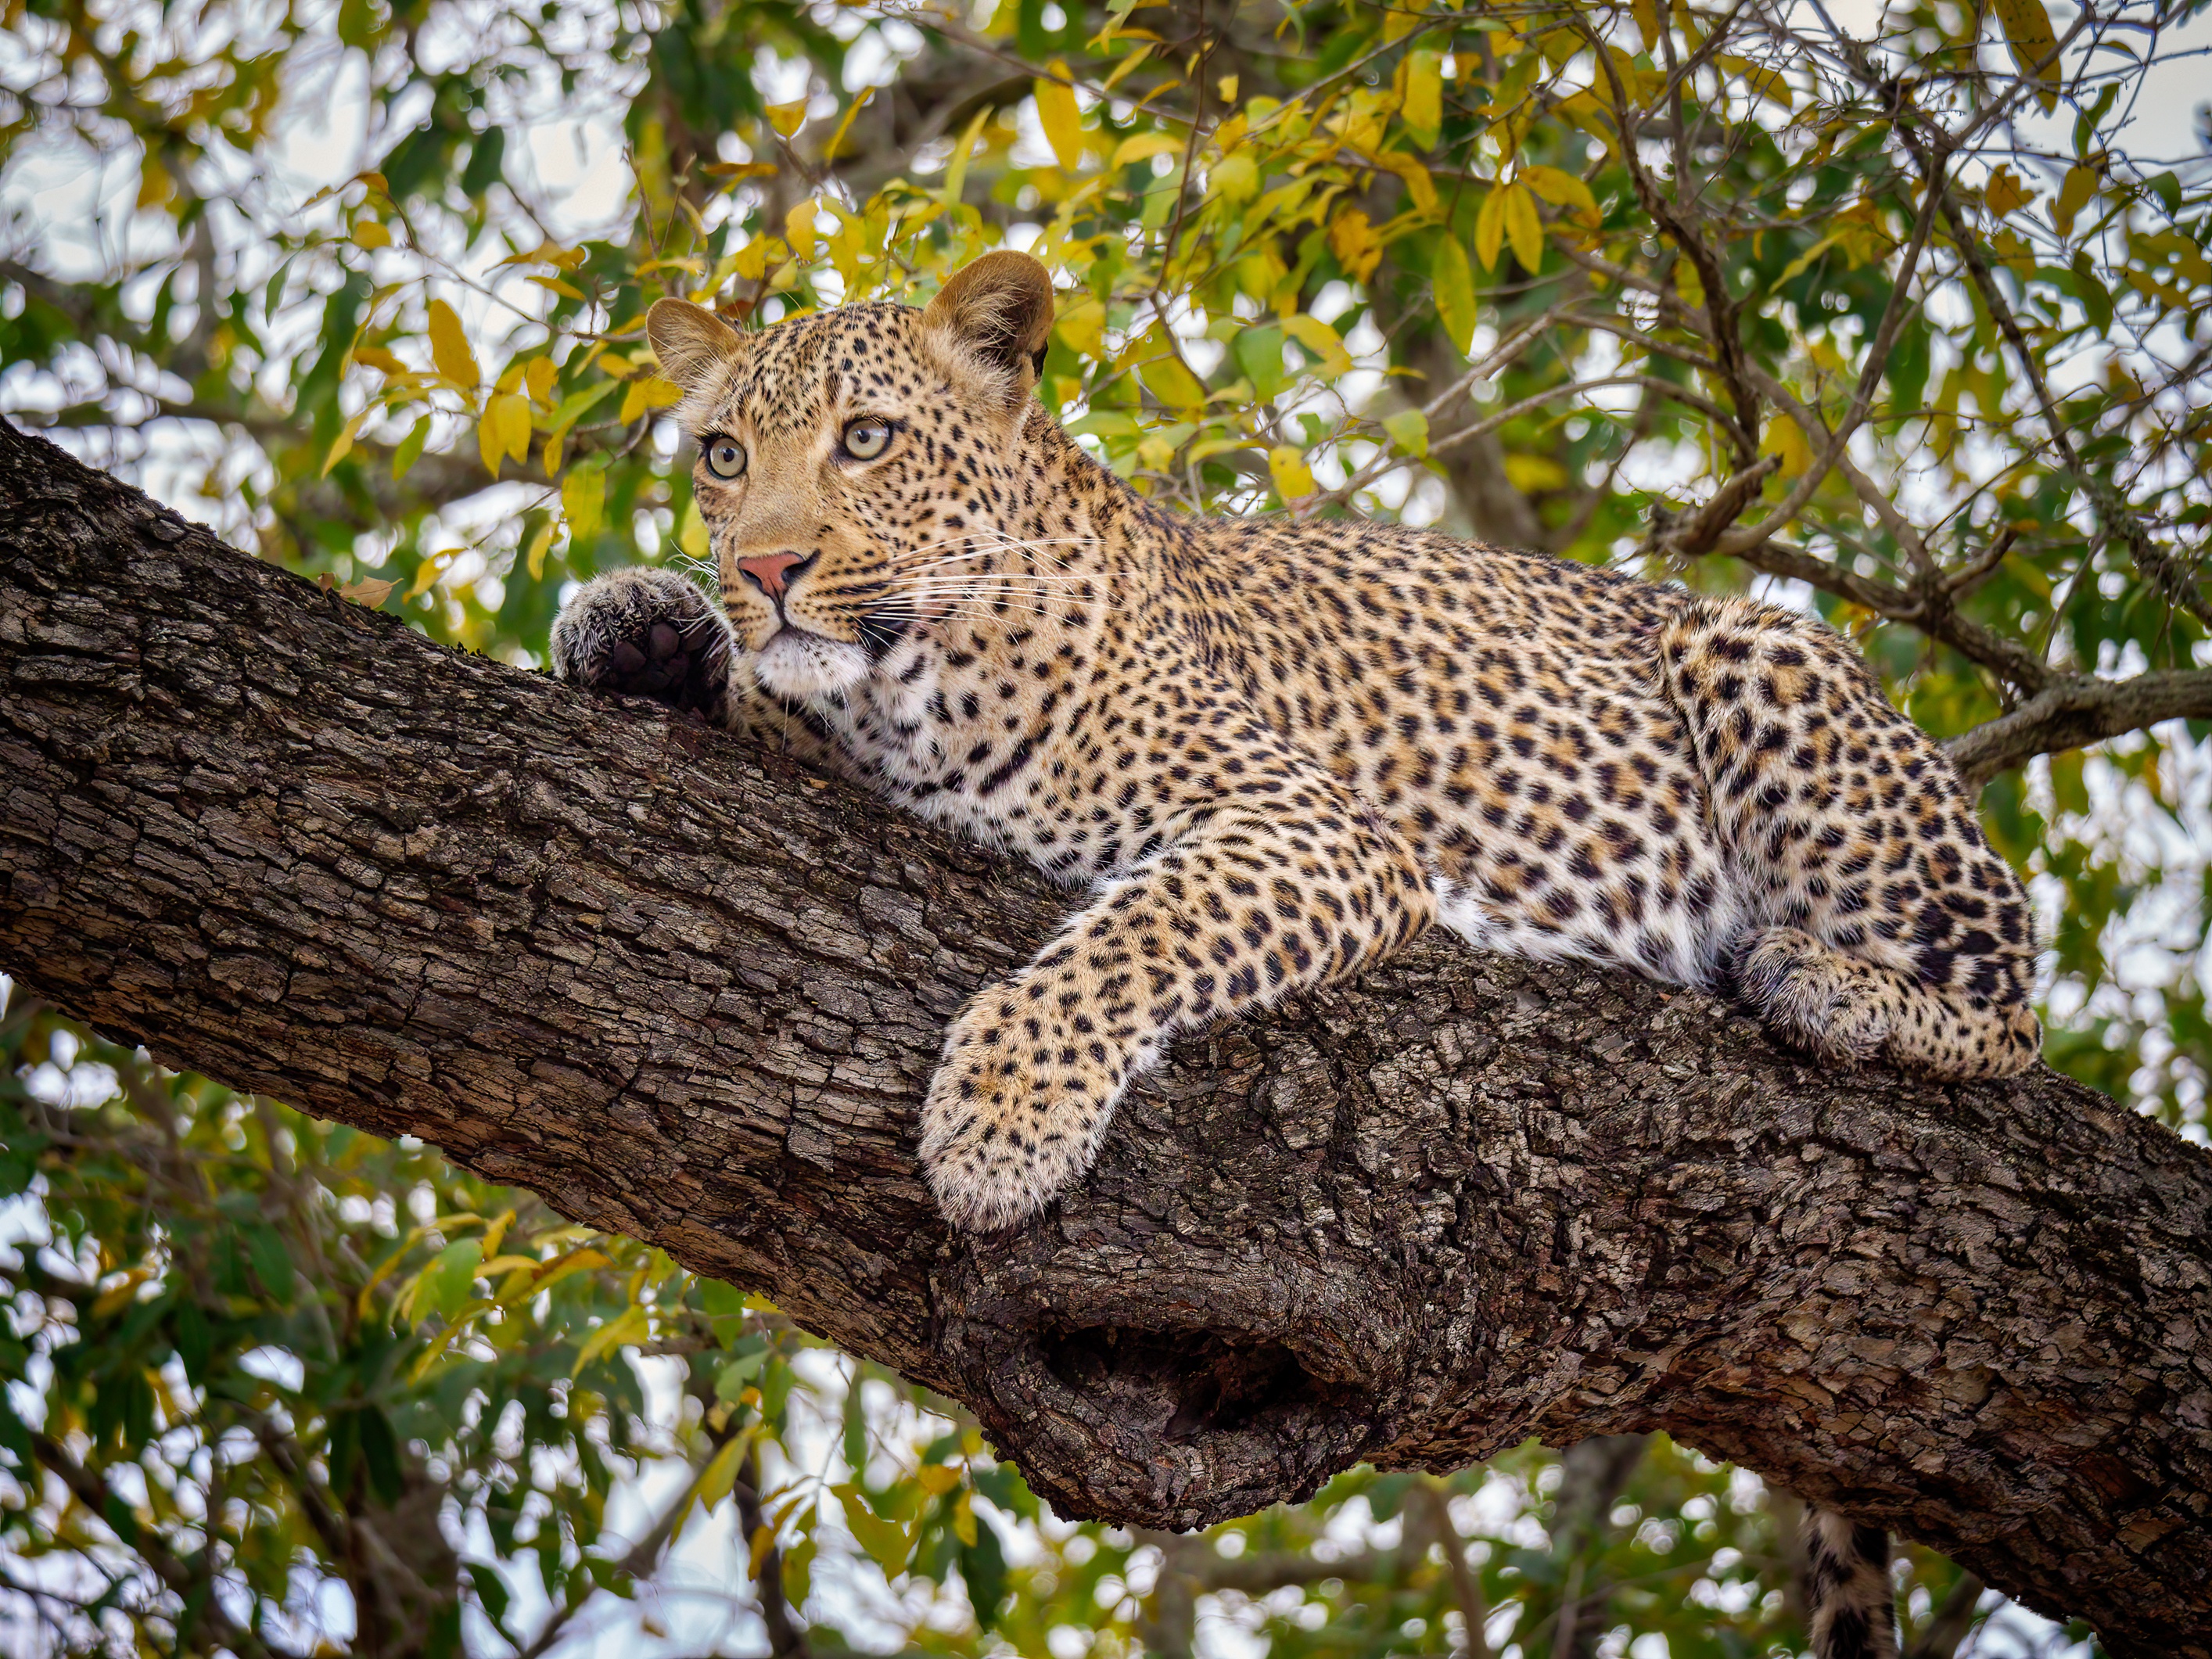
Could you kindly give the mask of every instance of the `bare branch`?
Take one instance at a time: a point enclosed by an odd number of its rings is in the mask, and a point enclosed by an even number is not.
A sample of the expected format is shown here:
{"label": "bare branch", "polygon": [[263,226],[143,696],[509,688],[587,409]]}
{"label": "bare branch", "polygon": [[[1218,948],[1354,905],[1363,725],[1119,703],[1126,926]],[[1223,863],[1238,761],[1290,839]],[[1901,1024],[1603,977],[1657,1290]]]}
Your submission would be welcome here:
{"label": "bare branch", "polygon": [[2011,712],[1954,738],[1946,746],[1951,760],[1970,790],[1977,790],[1991,778],[2040,754],[2061,752],[2173,719],[2212,720],[2212,669],[2149,672],[2120,682],[2075,677],[2054,683]]}

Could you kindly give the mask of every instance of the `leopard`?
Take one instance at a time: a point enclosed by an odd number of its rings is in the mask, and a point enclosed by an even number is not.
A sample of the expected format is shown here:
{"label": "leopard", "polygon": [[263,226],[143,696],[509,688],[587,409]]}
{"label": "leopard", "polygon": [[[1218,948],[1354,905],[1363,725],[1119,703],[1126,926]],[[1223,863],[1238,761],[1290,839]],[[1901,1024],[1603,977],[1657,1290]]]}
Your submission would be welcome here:
{"label": "leopard", "polygon": [[[1048,270],[1031,255],[1000,248],[954,272],[926,306],[855,301],[740,331],[712,309],[672,296],[650,307],[646,331],[695,452],[691,492],[713,550],[720,603],[665,565],[615,569],[581,585],[555,622],[550,665],[575,686],[653,696],[870,789],[902,809],[1026,860],[1085,898],[1025,967],[981,989],[951,1022],[922,1106],[919,1158],[938,1206],[957,1229],[999,1230],[1036,1215],[1089,1169],[1117,1103],[1177,1036],[1358,975],[1437,925],[1489,951],[1599,964],[1734,999],[1787,1048],[1832,1065],[1885,1064],[1932,1079],[2006,1078],[2038,1061],[2034,934],[2021,883],[1982,835],[1973,802],[1935,742],[1892,703],[1863,653],[1828,625],[1793,608],[1412,526],[1321,516],[1206,517],[1158,503],[1087,452],[1036,396],[1058,303]],[[1894,1650],[1871,1530],[1815,1511],[1806,1534],[1836,1654]]]}

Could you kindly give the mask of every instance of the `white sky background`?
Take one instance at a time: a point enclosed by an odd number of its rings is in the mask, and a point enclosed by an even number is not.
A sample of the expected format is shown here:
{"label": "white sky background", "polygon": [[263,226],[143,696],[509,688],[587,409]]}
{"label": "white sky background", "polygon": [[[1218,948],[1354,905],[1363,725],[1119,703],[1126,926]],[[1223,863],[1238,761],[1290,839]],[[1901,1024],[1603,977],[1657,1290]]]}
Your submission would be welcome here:
{"label": "white sky background", "polygon": [[[757,1652],[763,1644],[757,1620],[732,1607],[728,1591],[743,1580],[743,1558],[729,1506],[687,1528],[661,1574],[662,1592],[625,1605],[602,1595],[555,1654],[645,1659],[714,1651]],[[0,182],[0,247],[63,281],[93,281],[112,268],[116,251],[102,240],[125,216],[138,181],[136,155],[47,151],[26,156]],[[2168,900],[2156,896],[2127,925],[2142,945],[2117,956],[2123,999],[2136,986],[2148,998],[2203,941],[2186,937],[2191,915],[2183,901],[2212,850],[2212,757],[2190,756],[2182,784],[2185,842],[2126,793],[2108,768],[2090,781],[2097,807],[2084,830],[2170,872]],[[608,231],[631,210],[618,108],[552,112],[509,130],[507,169],[555,235],[572,243]],[[270,205],[299,210],[318,191],[348,179],[374,161],[364,70],[357,52],[333,53],[321,61],[294,64],[287,107],[272,131]],[[2131,152],[2166,162],[2200,155],[2197,111],[2212,91],[2212,12],[2167,36],[2123,134]],[[220,440],[166,422],[148,433],[148,453],[129,472],[155,497],[237,535],[234,507],[200,496],[195,488]],[[835,1621],[891,1646],[901,1638],[902,1608],[873,1573],[839,1572],[825,1555],[816,1572],[817,1597],[836,1601]],[[1973,1659],[2011,1659],[2063,1652],[2052,1627],[2014,1608],[1984,1632]],[[676,1472],[651,1469],[615,1497],[608,1517],[615,1530],[641,1530],[666,1500]],[[1261,1650],[1231,1613],[1217,1604],[1201,1621],[1200,1650],[1211,1659],[1254,1659]],[[794,1431],[790,1449],[801,1462],[825,1471],[836,1462],[836,1426],[824,1422]],[[1829,0],[1830,15],[1855,35],[1870,33],[1881,12],[1880,0]],[[896,65],[866,47],[848,65],[848,88],[888,80]],[[544,1613],[533,1576],[516,1580],[515,1624],[531,1629]],[[640,1365],[658,1412],[672,1412],[677,1393],[660,1361]],[[763,65],[762,88],[780,100],[803,90],[795,65]],[[1626,1650],[1632,1659],[1661,1659],[1664,1638],[1644,1637]],[[2064,149],[2069,115],[2030,135]],[[0,1218],[1,1248],[22,1243],[21,1217]],[[1512,1517],[1484,1511],[1484,1531],[1501,1531]],[[488,494],[479,510],[511,512],[512,503]],[[479,1650],[495,1654],[502,1646],[479,1629]],[[474,1539],[469,1554],[485,1560],[488,1540]],[[645,1633],[647,1616],[665,1626],[662,1638]],[[20,383],[0,369],[0,396]],[[1352,347],[1380,347],[1355,331]],[[10,48],[0,36],[0,70]]]}

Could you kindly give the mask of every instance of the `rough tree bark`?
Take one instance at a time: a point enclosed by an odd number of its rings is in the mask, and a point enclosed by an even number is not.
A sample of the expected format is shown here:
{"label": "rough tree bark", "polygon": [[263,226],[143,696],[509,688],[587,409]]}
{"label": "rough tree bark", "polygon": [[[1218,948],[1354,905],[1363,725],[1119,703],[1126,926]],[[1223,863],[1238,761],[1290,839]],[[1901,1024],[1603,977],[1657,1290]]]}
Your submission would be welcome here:
{"label": "rough tree bark", "polygon": [[1041,1220],[988,1239],[950,1237],[934,1218],[912,1158],[915,1109],[943,1023],[981,980],[1026,957],[1064,904],[1039,878],[690,723],[434,646],[396,623],[235,553],[116,482],[0,423],[0,961],[23,988],[180,1066],[385,1134],[416,1133],[484,1176],[538,1189],[568,1216],[653,1241],[692,1268],[763,1291],[811,1329],[969,1404],[1038,1491],[1066,1513],[1181,1528],[1303,1496],[1352,1461],[1449,1469],[1516,1443],[1661,1429],[1805,1494],[1926,1541],[2039,1609],[2087,1617],[2118,1654],[2212,1656],[2212,1157],[2048,1071],[2001,1086],[1942,1087],[1807,1066],[1711,1000],[1599,972],[1489,957],[1432,937],[1352,988],[1189,1040],[1117,1120],[1094,1176]]}

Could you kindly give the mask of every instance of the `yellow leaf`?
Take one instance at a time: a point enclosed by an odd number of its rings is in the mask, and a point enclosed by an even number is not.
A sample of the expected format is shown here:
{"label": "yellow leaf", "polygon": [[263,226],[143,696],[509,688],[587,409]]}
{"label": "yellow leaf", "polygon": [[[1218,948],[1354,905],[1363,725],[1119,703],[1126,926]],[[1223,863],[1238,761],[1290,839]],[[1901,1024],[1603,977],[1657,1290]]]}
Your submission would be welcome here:
{"label": "yellow leaf", "polygon": [[573,540],[581,540],[596,532],[603,518],[605,492],[605,471],[599,467],[580,466],[571,470],[563,478],[562,487],[562,508]]}
{"label": "yellow leaf", "polygon": [[1990,212],[2000,216],[2006,216],[2033,199],[2033,191],[2006,165],[2000,165],[1990,175],[1984,190],[1984,201]]}
{"label": "yellow leaf", "polygon": [[550,358],[541,356],[532,360],[526,367],[524,378],[532,399],[540,403],[548,402],[557,373],[556,367]]}
{"label": "yellow leaf", "polygon": [[491,468],[496,473],[498,458],[510,457],[520,464],[526,459],[531,441],[531,418],[526,400],[516,392],[507,392],[493,397],[488,404],[481,425],[491,433],[491,443],[496,447]]}
{"label": "yellow leaf", "polygon": [[1814,459],[1802,430],[1791,420],[1778,416],[1770,422],[1760,445],[1760,453],[1778,456],[1781,464],[1779,470],[1782,477],[1793,478],[1802,475],[1813,464]]}
{"label": "yellow leaf", "polygon": [[1068,306],[1059,316],[1054,326],[1062,342],[1079,356],[1094,358],[1101,356],[1107,316],[1103,303],[1088,294]]}
{"label": "yellow leaf", "polygon": [[1404,97],[1400,115],[1418,143],[1425,148],[1435,145],[1441,122],[1442,57],[1437,51],[1419,50],[1410,53],[1406,60]]}
{"label": "yellow leaf", "polygon": [[711,550],[710,536],[695,500],[687,502],[678,527],[677,538],[679,548],[689,556],[702,560],[708,557]]}
{"label": "yellow leaf", "polygon": [[1542,199],[1565,210],[1590,229],[1598,228],[1601,220],[1595,197],[1583,179],[1573,174],[1549,166],[1531,165],[1523,167],[1519,176]]}
{"label": "yellow leaf", "polygon": [[951,1491],[961,1483],[961,1473],[957,1468],[942,1464],[927,1464],[916,1470],[916,1480],[928,1496],[936,1497]]}
{"label": "yellow leaf", "polygon": [[392,240],[392,234],[386,226],[375,221],[364,219],[356,223],[353,231],[353,240],[357,246],[368,251],[373,251],[390,246]]}
{"label": "yellow leaf", "polygon": [[[1039,78],[1034,82],[1034,93],[1041,124],[1062,169],[1073,173],[1080,165],[1084,146],[1079,109],[1072,87],[1060,79]],[[1064,63],[1055,59],[1049,66],[1054,76],[1066,76],[1068,72]]]}
{"label": "yellow leaf", "polygon": [[1364,210],[1352,207],[1334,214],[1328,225],[1328,240],[1341,266],[1356,280],[1364,281],[1379,263],[1382,249]]}
{"label": "yellow leaf", "polygon": [[550,520],[539,526],[532,537],[526,550],[526,561],[528,574],[533,581],[543,580],[544,562],[554,535],[554,526]]}
{"label": "yellow leaf", "polygon": [[702,171],[718,180],[725,189],[752,179],[775,176],[779,170],[774,163],[756,161],[741,162],[714,161],[705,164]]}
{"label": "yellow leaf", "polygon": [[1373,159],[1377,166],[1399,176],[1406,184],[1417,210],[1425,214],[1436,214],[1439,205],[1438,195],[1427,169],[1413,158],[1396,152],[1387,152],[1375,155]]}
{"label": "yellow leaf", "polygon": [[764,1522],[754,1530],[750,1543],[750,1561],[749,1576],[757,1583],[767,1556],[775,1542],[776,1532],[774,1527]]}
{"label": "yellow leaf", "polygon": [[872,85],[862,88],[848,106],[838,126],[823,150],[823,159],[826,161],[835,160],[840,153],[851,126],[858,113],[872,101],[876,88]]}
{"label": "yellow leaf", "polygon": [[1107,77],[1100,89],[1109,93],[1124,77],[1146,61],[1154,48],[1153,43],[1139,45],[1136,51],[1122,59]]}
{"label": "yellow leaf", "polygon": [[729,1494],[733,1486],[745,1454],[751,1445],[755,1430],[750,1427],[721,1446],[698,1478],[696,1498],[702,1509],[710,1510]]}
{"label": "yellow leaf", "polygon": [[1794,280],[1829,249],[1841,240],[1846,232],[1836,231],[1819,240],[1784,269],[1775,281],[1774,287],[1778,288]]}
{"label": "yellow leaf", "polygon": [[1268,459],[1270,472],[1279,495],[1287,502],[1310,495],[1316,492],[1316,480],[1300,450],[1288,446],[1278,446],[1269,451]]}
{"label": "yellow leaf", "polygon": [[1718,53],[1714,59],[1741,88],[1787,111],[1794,107],[1794,94],[1781,72],[1740,57]]}
{"label": "yellow leaf", "polygon": [[948,165],[942,199],[948,208],[957,206],[961,201],[969,156],[975,140],[993,112],[988,102],[977,110],[956,144]]}
{"label": "yellow leaf", "polygon": [[374,579],[363,579],[341,586],[337,591],[343,598],[371,608],[380,606],[398,583],[393,580]]}
{"label": "yellow leaf", "polygon": [[348,419],[335,440],[323,465],[321,476],[326,477],[334,467],[350,450],[361,427],[370,411],[365,409]]}
{"label": "yellow leaf", "polygon": [[1543,234],[1535,204],[1535,195],[1525,182],[1518,179],[1503,188],[1506,199],[1502,213],[1506,237],[1516,258],[1526,272],[1534,274],[1540,267],[1543,253]]}
{"label": "yellow leaf", "polygon": [[1153,132],[1134,135],[1121,141],[1115,149],[1109,166],[1115,168],[1165,154],[1181,154],[1186,147],[1186,141],[1165,133]]}
{"label": "yellow leaf", "polygon": [[972,1493],[963,1490],[956,1502],[951,1518],[951,1527],[956,1536],[963,1544],[973,1547],[977,1540],[977,1522],[973,1508]]}
{"label": "yellow leaf", "polygon": [[679,387],[656,375],[646,375],[630,382],[626,390],[618,420],[625,425],[649,410],[671,406],[681,401],[684,394]]}
{"label": "yellow leaf", "polygon": [[434,362],[440,374],[463,390],[473,390],[481,380],[480,372],[457,315],[446,301],[434,298],[428,305],[428,329]]}
{"label": "yellow leaf", "polygon": [[[529,1287],[528,1294],[535,1296],[576,1273],[610,1265],[610,1258],[596,1249],[584,1247],[574,1249],[542,1267]],[[568,500],[567,485],[564,480],[563,494],[564,511]]]}
{"label": "yellow leaf", "polygon": [[1221,100],[1224,106],[1233,106],[1236,103],[1240,83],[1239,76],[1234,74],[1220,76],[1216,84]]}
{"label": "yellow leaf", "polygon": [[1438,319],[1454,345],[1463,356],[1469,351],[1477,323],[1477,310],[1471,271],[1465,250],[1447,231],[1431,262],[1431,281]]}
{"label": "yellow leaf", "polygon": [[831,1488],[842,1504],[848,1529],[889,1578],[896,1579],[904,1571],[911,1551],[911,1541],[905,1528],[896,1522],[878,1518],[866,1507],[856,1486],[848,1481]]}
{"label": "yellow leaf", "polygon": [[585,297],[581,291],[570,283],[558,277],[533,273],[527,276],[526,280],[566,297],[580,301]]}
{"label": "yellow leaf", "polygon": [[587,1365],[621,1345],[643,1342],[650,1332],[646,1309],[635,1304],[618,1316],[602,1324],[581,1346],[571,1376],[578,1376]]}
{"label": "yellow leaf", "polygon": [[150,1270],[143,1267],[131,1270],[121,1281],[100,1294],[92,1305],[91,1314],[94,1318],[104,1320],[133,1300],[140,1285],[150,1276]]}
{"label": "yellow leaf", "polygon": [[2051,211],[2052,222],[2062,236],[2070,236],[2076,215],[2094,197],[2099,180],[2097,169],[2078,163],[2068,170]]}
{"label": "yellow leaf", "polygon": [[1278,319],[1278,325],[1287,335],[1322,360],[1321,368],[1324,376],[1334,378],[1351,370],[1353,362],[1335,331],[1324,322],[1304,313],[1294,313]]}
{"label": "yellow leaf", "polygon": [[812,258],[817,240],[816,222],[818,204],[811,198],[793,205],[786,217],[785,237],[793,252],[802,259]]}
{"label": "yellow leaf", "polygon": [[404,599],[410,601],[421,596],[435,582],[451,560],[453,550],[428,556],[418,565],[415,578],[403,596]]}
{"label": "yellow leaf", "polygon": [[2046,115],[2057,106],[2062,77],[2061,67],[2054,54],[2056,39],[2043,0],[1992,0],[1992,8],[1996,13],[2017,68],[2024,77],[2047,58],[2052,59],[2039,72],[2040,87],[2036,95]]}
{"label": "yellow leaf", "polygon": [[1505,186],[1498,186],[1492,189],[1486,197],[1478,212],[1474,237],[1474,252],[1486,271],[1495,268],[1504,239]]}
{"label": "yellow leaf", "polygon": [[352,355],[355,361],[365,363],[387,375],[397,375],[407,373],[404,364],[389,350],[375,345],[362,344],[355,347]]}
{"label": "yellow leaf", "polygon": [[808,100],[803,98],[791,102],[769,106],[766,110],[771,126],[781,137],[787,139],[795,135],[805,121]]}
{"label": "yellow leaf", "polygon": [[1504,459],[1504,468],[1508,482],[1516,489],[1526,493],[1557,489],[1567,483],[1567,474],[1558,463],[1547,458],[1510,453]]}
{"label": "yellow leaf", "polygon": [[1165,404],[1178,410],[1192,410],[1204,405],[1205,388],[1176,353],[1172,342],[1157,323],[1133,349],[1130,356],[1137,361],[1139,380]]}

